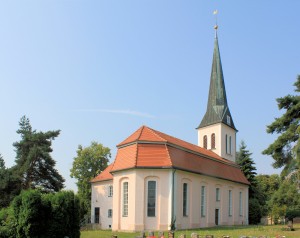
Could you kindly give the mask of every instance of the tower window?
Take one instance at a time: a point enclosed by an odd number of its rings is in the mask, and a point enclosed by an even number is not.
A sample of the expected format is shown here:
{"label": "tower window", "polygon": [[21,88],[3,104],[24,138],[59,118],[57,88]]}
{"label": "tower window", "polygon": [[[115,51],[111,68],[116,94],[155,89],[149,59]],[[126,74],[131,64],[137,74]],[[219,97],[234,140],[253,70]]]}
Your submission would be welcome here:
{"label": "tower window", "polygon": [[206,134],[203,138],[203,146],[206,150],[207,148],[207,138]]}
{"label": "tower window", "polygon": [[227,135],[226,133],[225,139],[226,145],[225,149],[226,147],[226,154],[232,154],[232,137]]}
{"label": "tower window", "polygon": [[211,136],[211,149],[215,149],[215,134],[214,132]]}
{"label": "tower window", "polygon": [[231,125],[231,119],[229,115],[227,115],[227,124],[230,125]]}

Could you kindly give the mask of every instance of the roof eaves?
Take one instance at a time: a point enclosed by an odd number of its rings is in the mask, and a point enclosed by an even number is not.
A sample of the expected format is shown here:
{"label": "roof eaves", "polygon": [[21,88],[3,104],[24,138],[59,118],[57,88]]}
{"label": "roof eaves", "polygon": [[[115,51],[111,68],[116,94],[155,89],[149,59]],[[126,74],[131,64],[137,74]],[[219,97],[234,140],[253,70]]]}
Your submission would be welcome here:
{"label": "roof eaves", "polygon": [[219,176],[212,175],[204,173],[199,172],[197,171],[189,170],[184,168],[173,166],[173,169],[182,170],[180,171],[191,172],[189,173],[204,175],[209,177],[218,178],[216,179],[221,179],[237,183],[244,184],[249,186],[250,184],[249,180],[248,183],[243,182],[230,179]]}
{"label": "roof eaves", "polygon": [[204,157],[204,158],[208,159],[224,164],[229,165],[233,167],[238,167],[238,168],[240,167],[236,164],[230,161],[225,159],[225,157],[224,159],[223,157],[224,161],[220,160],[204,154],[193,150],[188,149],[184,147],[171,143],[167,142],[167,146],[168,145],[170,146],[184,151],[187,152],[200,156]]}
{"label": "roof eaves", "polygon": [[88,183],[95,183],[107,181],[111,181],[114,179],[112,178],[113,179],[108,179],[98,180],[94,181],[92,180]]}

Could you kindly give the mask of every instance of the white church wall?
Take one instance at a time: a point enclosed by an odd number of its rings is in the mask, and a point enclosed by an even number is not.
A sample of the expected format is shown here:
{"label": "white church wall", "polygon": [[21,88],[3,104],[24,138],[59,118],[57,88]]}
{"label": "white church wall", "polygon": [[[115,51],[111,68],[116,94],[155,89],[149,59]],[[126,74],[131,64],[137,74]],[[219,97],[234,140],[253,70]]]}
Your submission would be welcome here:
{"label": "white church wall", "polygon": [[[171,200],[170,187],[170,176],[172,175],[171,170],[153,169],[139,169],[137,170],[131,170],[114,173],[114,183],[115,191],[113,204],[114,210],[113,219],[113,230],[131,231],[144,230],[168,230],[169,228],[170,217],[169,206]],[[156,198],[155,217],[147,217],[147,185],[148,181],[156,181]],[[127,218],[122,216],[122,185],[124,181],[128,182],[128,197],[129,195],[128,214]]]}
{"label": "white church wall", "polygon": [[[110,180],[108,181],[104,181],[93,183],[92,184],[92,189],[91,210],[92,214],[91,216],[91,220],[92,224],[97,222],[101,228],[102,229],[110,229],[112,225],[112,217],[109,217],[108,210],[113,208],[113,196],[110,196],[109,190],[109,186],[113,186],[113,182],[114,181]],[[99,222],[95,221],[95,208],[99,208]]]}
{"label": "white church wall", "polygon": [[[216,213],[216,209],[219,209],[218,225],[225,225],[248,224],[248,186],[228,181],[201,175],[194,174],[182,171],[176,171],[177,182],[176,186],[178,189],[177,193],[176,216],[176,224],[178,229],[183,229],[215,226]],[[189,212],[187,216],[183,216],[183,183],[187,183],[189,188],[188,194]],[[201,201],[201,195],[202,185],[205,188],[204,211],[201,211],[201,205],[203,205]],[[232,190],[232,203],[231,201],[232,209],[232,215],[229,214],[229,190]],[[240,216],[239,200],[240,192],[242,192],[242,211]],[[217,202],[216,195],[216,188],[219,188],[220,194],[220,200]]]}

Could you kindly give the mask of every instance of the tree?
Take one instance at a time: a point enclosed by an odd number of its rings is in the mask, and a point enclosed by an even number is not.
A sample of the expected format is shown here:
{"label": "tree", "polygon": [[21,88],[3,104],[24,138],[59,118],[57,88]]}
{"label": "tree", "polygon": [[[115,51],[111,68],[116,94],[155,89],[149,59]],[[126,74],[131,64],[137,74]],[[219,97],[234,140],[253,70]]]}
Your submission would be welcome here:
{"label": "tree", "polygon": [[44,194],[37,190],[23,190],[20,195],[17,195],[9,207],[0,211],[0,238],[30,238],[37,237],[41,238],[56,237],[62,237],[79,238],[80,236],[79,201],[77,196],[71,191],[62,191],[55,193]]}
{"label": "tree", "polygon": [[273,216],[272,215],[274,211],[273,206],[271,199],[272,199],[272,195],[279,189],[281,183],[281,179],[279,175],[278,174],[266,175],[262,175],[262,174],[256,176],[257,186],[258,191],[262,194],[262,198],[259,200],[261,204],[262,211],[262,215],[264,216],[269,215]]}
{"label": "tree", "polygon": [[85,208],[85,212],[89,212],[91,201],[91,187],[90,180],[96,176],[100,173],[107,167],[109,160],[111,156],[110,149],[96,142],[92,142],[89,147],[84,148],[79,144],[77,152],[77,157],[74,158],[73,165],[70,171],[71,173],[71,177],[77,179],[78,195],[83,202]]}
{"label": "tree", "polygon": [[250,198],[253,197],[255,191],[255,187],[257,186],[256,178],[255,177],[257,173],[255,172],[256,170],[255,164],[252,158],[251,157],[252,153],[248,152],[250,151],[245,148],[247,147],[244,141],[241,141],[241,144],[237,153],[237,157],[236,161],[239,166],[240,164],[241,169],[245,176],[251,184],[249,188],[249,196]]}
{"label": "tree", "polygon": [[7,207],[14,197],[20,193],[21,189],[20,185],[20,181],[17,176],[13,173],[12,169],[8,168],[5,167],[5,163],[1,154],[0,155],[0,195],[1,193],[0,200],[0,209],[4,207]]}
{"label": "tree", "polygon": [[[274,160],[273,167],[278,168],[285,167],[284,171],[292,171],[299,170],[300,152],[300,144],[299,140],[300,128],[300,95],[288,95],[277,99],[278,106],[279,110],[285,110],[284,114],[280,117],[275,119],[273,123],[267,126],[267,133],[275,133],[280,134],[276,140],[266,149],[262,153],[267,155],[271,155]],[[296,87],[295,92],[300,92],[300,75],[298,75],[297,79],[294,85]]]}
{"label": "tree", "polygon": [[300,195],[298,191],[297,185],[292,183],[291,184],[289,180],[283,180],[278,190],[274,192],[274,193],[271,198],[270,203],[271,216],[273,217],[275,221],[280,217],[282,217],[286,215],[287,210],[299,210],[300,208]]}
{"label": "tree", "polygon": [[19,176],[21,183],[23,189],[41,189],[42,191],[49,192],[57,191],[61,190],[64,186],[64,181],[63,177],[59,174],[55,167],[56,162],[52,158],[50,154],[53,151],[51,147],[52,141],[60,134],[60,130],[43,132],[38,132],[32,129],[29,119],[23,116],[19,122],[20,128],[17,132],[21,136],[21,140],[19,142],[15,142],[13,145],[16,149],[16,164],[13,169],[15,173]]}

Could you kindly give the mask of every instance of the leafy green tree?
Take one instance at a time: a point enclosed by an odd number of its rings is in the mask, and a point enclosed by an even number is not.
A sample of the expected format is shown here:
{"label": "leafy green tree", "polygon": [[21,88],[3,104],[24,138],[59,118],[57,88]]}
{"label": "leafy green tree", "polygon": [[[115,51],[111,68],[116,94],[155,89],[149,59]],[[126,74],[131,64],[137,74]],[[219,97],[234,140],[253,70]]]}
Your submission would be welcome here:
{"label": "leafy green tree", "polygon": [[[268,148],[263,151],[263,154],[270,155],[274,158],[273,168],[278,168],[285,167],[283,171],[292,171],[299,170],[300,152],[300,144],[299,140],[300,128],[300,95],[287,95],[287,96],[279,98],[277,100],[279,110],[283,110],[285,111],[281,117],[275,119],[275,121],[267,127],[267,133],[276,133],[280,135],[277,138]],[[298,75],[297,79],[294,85],[296,87],[295,92],[300,92],[300,75]]]}
{"label": "leafy green tree", "polygon": [[256,176],[257,185],[257,189],[259,190],[262,195],[263,193],[262,199],[259,200],[261,204],[262,212],[263,217],[264,216],[273,214],[272,213],[273,205],[271,199],[274,193],[279,189],[281,182],[281,178],[278,174],[266,175],[262,175],[262,174]]}
{"label": "leafy green tree", "polygon": [[280,217],[282,217],[286,215],[287,210],[299,210],[300,208],[300,195],[298,191],[298,187],[297,184],[293,184],[288,180],[283,180],[278,190],[274,192],[269,203],[270,211],[270,213],[274,220],[275,221]]}
{"label": "leafy green tree", "polygon": [[70,171],[71,173],[71,177],[77,179],[78,195],[82,201],[85,208],[85,213],[89,212],[91,201],[91,187],[90,180],[96,176],[100,173],[107,167],[109,160],[111,156],[110,149],[97,142],[92,142],[89,147],[84,148],[79,144],[77,152],[77,157],[74,158],[73,165]]}
{"label": "leafy green tree", "polygon": [[21,136],[21,140],[13,144],[16,150],[16,164],[13,169],[15,174],[16,174],[20,177],[21,183],[23,189],[36,189],[34,188],[40,189],[46,192],[58,191],[62,189],[64,185],[64,181],[63,177],[59,174],[55,167],[56,162],[52,158],[50,154],[53,151],[51,147],[52,141],[60,134],[60,130],[43,132],[38,132],[32,129],[29,119],[23,116],[19,122],[20,128],[17,132]]}

